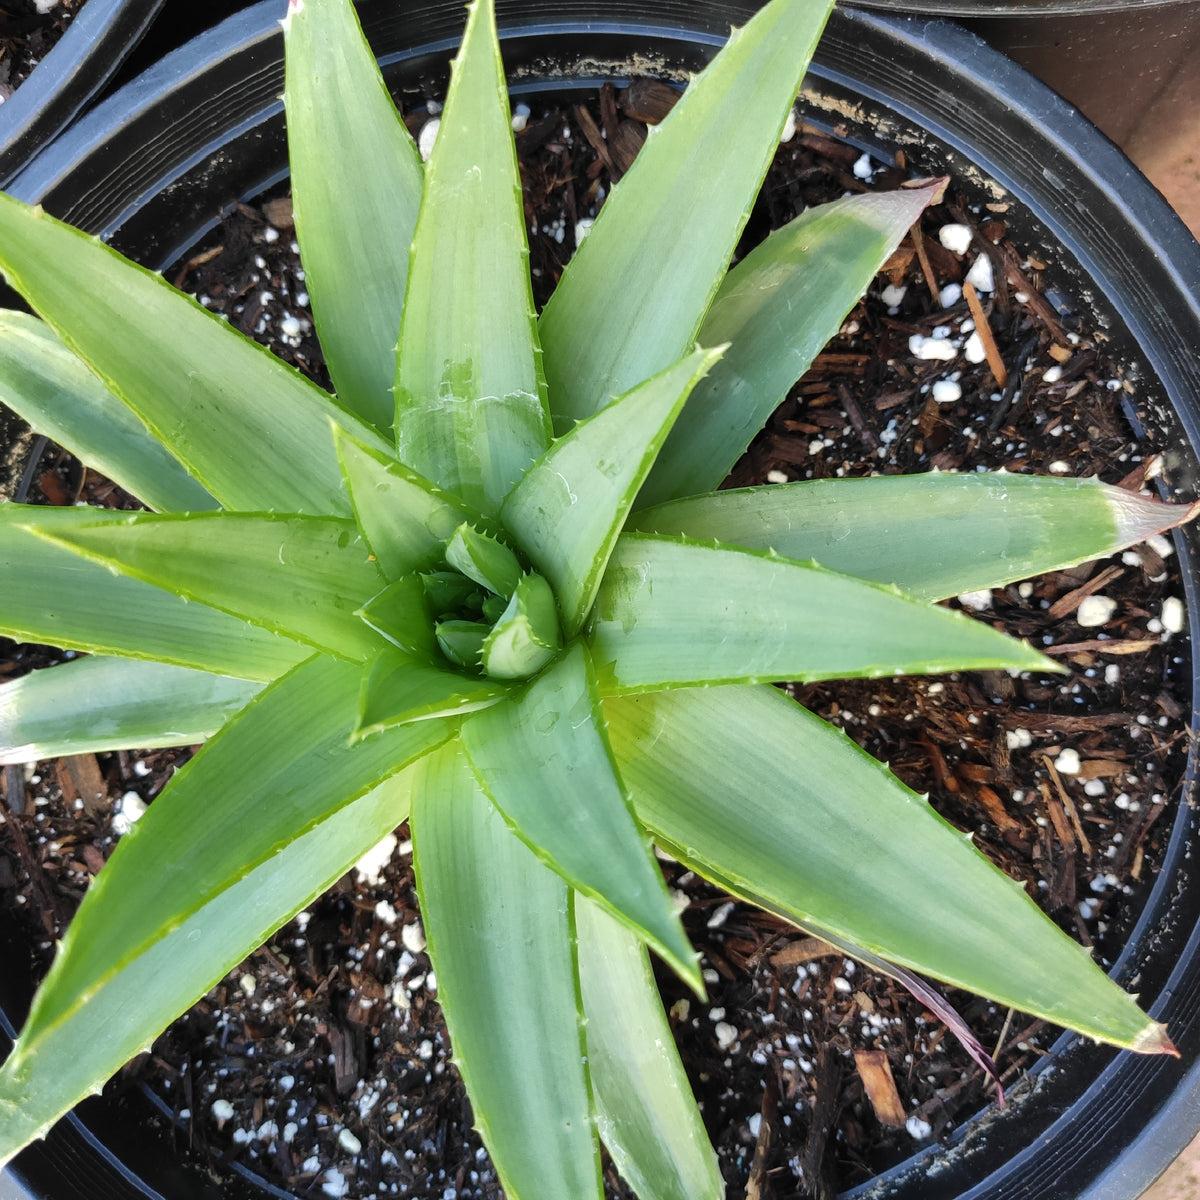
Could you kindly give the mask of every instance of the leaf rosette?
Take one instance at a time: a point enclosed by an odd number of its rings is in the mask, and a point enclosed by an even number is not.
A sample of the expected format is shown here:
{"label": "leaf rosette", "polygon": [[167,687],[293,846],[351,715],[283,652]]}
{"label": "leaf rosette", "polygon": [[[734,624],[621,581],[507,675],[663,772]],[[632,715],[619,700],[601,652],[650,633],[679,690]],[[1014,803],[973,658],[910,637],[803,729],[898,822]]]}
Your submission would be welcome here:
{"label": "leaf rosette", "polygon": [[[941,185],[847,198],[803,214],[727,269],[828,10],[809,0],[771,0],[696,79],[612,194],[539,319],[532,306],[519,174],[491,3],[472,5],[429,165],[421,163],[346,0],[292,0],[285,23],[287,112],[297,232],[334,397],[104,245],[6,197],[0,198],[0,266],[41,317],[0,318],[0,388],[11,407],[146,501],[150,513],[0,507],[0,617],[4,634],[89,652],[86,657],[0,688],[0,749],[5,759],[205,741],[117,849],[84,900],[0,1077],[0,1162],[45,1130],[399,823],[410,819],[419,895],[442,1004],[478,1122],[510,1198],[600,1197],[599,1141],[643,1198],[717,1198],[724,1190],[652,981],[647,948],[702,994],[703,980],[653,853],[654,842],[709,879],[870,959],[925,973],[1124,1047],[1167,1051],[1166,1034],[970,845],[879,764],[768,682],[983,668],[1057,670],[1036,651],[931,601],[1107,554],[1193,515],[1092,481],[952,475],[829,481],[712,492]],[[119,323],[102,298],[123,297]]]}

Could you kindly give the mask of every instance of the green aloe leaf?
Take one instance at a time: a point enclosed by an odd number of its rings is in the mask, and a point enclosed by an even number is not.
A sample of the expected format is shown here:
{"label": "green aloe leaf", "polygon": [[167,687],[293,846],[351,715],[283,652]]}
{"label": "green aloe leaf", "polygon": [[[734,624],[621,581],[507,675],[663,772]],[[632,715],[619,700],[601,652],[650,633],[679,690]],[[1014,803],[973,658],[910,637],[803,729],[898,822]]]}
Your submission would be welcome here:
{"label": "green aloe leaf", "polygon": [[479,788],[462,754],[449,746],[423,760],[411,818],[417,889],[440,1001],[478,1126],[509,1200],[544,1200],[549,1197],[601,1200],[598,1144],[591,1111],[566,885],[517,838]]}
{"label": "green aloe leaf", "polygon": [[[227,509],[350,515],[329,430],[330,420],[344,426],[365,442],[382,445],[375,434],[322,390],[251,340],[233,334],[227,324],[154,274],[126,259],[102,242],[8,196],[0,194],[0,269],[75,355],[81,358],[204,488]],[[113,321],[113,297],[119,297],[121,321]]]}
{"label": "green aloe leaf", "polygon": [[932,474],[824,480],[724,491],[662,504],[631,515],[627,529],[717,541],[816,562],[839,572],[898,586],[914,597],[932,600],[998,586],[1102,556],[1193,518],[1196,506],[1170,505],[1089,479],[1070,479],[1006,474]]}
{"label": "green aloe leaf", "polygon": [[331,518],[218,512],[201,514],[125,514],[123,522],[52,530],[37,526],[40,536],[155,586],[242,618],[265,628],[361,662],[381,649],[380,637],[355,615],[365,601],[380,590],[384,582],[351,522]]}
{"label": "green aloe leaf", "polygon": [[[401,317],[410,246],[420,204],[424,173],[417,150],[389,94],[352,6],[342,0],[306,0],[292,5],[283,21],[286,77],[284,98],[295,225],[321,346],[340,400],[379,431],[390,431],[394,417],[395,348]],[[334,167],[330,157],[333,146],[340,150]]]}
{"label": "green aloe leaf", "polygon": [[198,752],[172,780],[118,847],[87,893],[37,996],[15,1058],[32,1055],[41,1039],[75,1017],[132,962],[285,847],[451,736],[448,722],[422,721],[350,745],[356,717],[361,669],[351,664],[318,654],[261,693]]}
{"label": "green aloe leaf", "polygon": [[439,622],[435,627],[435,633],[439,646],[449,661],[464,669],[479,670],[484,644],[492,629],[486,623],[452,619]]}
{"label": "green aloe leaf", "polygon": [[630,1183],[641,1200],[720,1200],[726,1189],[665,1015],[646,950],[633,933],[579,893],[573,893],[580,986],[586,1020],[587,1054],[600,1134],[622,1177]]}
{"label": "green aloe leaf", "polygon": [[[44,1134],[54,1121],[88,1095],[151,1042],[167,1026],[282,925],[326,889],[407,816],[412,774],[411,767],[326,817],[205,902],[202,907],[172,927],[93,991],[69,1021],[31,1023],[0,1072],[0,1167],[26,1142]],[[150,908],[160,904],[158,863],[146,864],[138,896]]]}
{"label": "green aloe leaf", "polygon": [[402,651],[390,648],[383,651],[372,663],[362,683],[358,723],[354,734],[356,738],[409,722],[444,716],[459,716],[499,703],[506,696],[506,687],[491,680],[470,676],[414,660]]}
{"label": "green aloe leaf", "polygon": [[422,575],[409,574],[401,577],[378,594],[359,610],[358,614],[365,623],[409,656],[436,662],[438,653],[426,587]]}
{"label": "green aloe leaf", "polygon": [[401,460],[487,514],[494,514],[512,486],[549,445],[550,431],[531,294],[521,192],[505,79],[497,45],[491,0],[477,0],[471,7],[426,176],[425,191],[412,249],[404,313],[397,350],[396,429]]}
{"label": "green aloe leaf", "polygon": [[99,470],[152,508],[170,511],[198,511],[217,507],[216,502],[150,432],[58,338],[46,323],[20,311],[0,310],[0,399],[36,430]]}
{"label": "green aloe leaf", "polygon": [[476,583],[505,598],[513,594],[523,573],[521,565],[513,551],[501,541],[483,534],[464,522],[456,531],[445,547],[445,558],[448,565]]}
{"label": "green aloe leaf", "polygon": [[30,762],[55,756],[120,749],[177,746],[203,741],[214,733],[262,688],[259,683],[160,663],[92,656],[33,672],[0,687],[0,762]]}
{"label": "green aloe leaf", "polygon": [[398,461],[393,451],[372,448],[335,428],[335,443],[356,519],[363,536],[387,577],[393,579],[410,572],[426,570],[440,563],[445,553],[445,544],[463,522],[486,529],[489,523],[477,512]]}
{"label": "green aloe leaf", "polygon": [[695,955],[685,935],[650,846],[635,821],[609,749],[586,651],[578,642],[516,698],[466,719],[460,732],[463,745],[485,791],[517,833],[549,865],[579,891],[600,901],[605,908],[644,938],[700,995],[703,990]]}
{"label": "green aloe leaf", "polygon": [[719,351],[698,351],[627,393],[556,441],[542,458],[530,468],[510,494],[501,511],[501,518],[531,561],[553,586],[563,615],[564,634],[569,638],[578,632],[594,600],[605,567],[625,517],[665,438],[694,386],[719,358]]}
{"label": "green aloe leaf", "polygon": [[34,526],[44,535],[61,535],[103,521],[112,526],[126,521],[131,514],[84,508],[61,508],[0,504],[0,633],[18,640],[37,642],[72,649],[167,662],[204,671],[262,681],[274,679],[310,655],[310,648],[217,610],[195,604],[139,580],[124,576],[29,531]]}
{"label": "green aloe leaf", "polygon": [[832,4],[827,0],[773,0],[732,36],[720,55],[691,83],[666,120],[653,131],[631,169],[606,202],[592,230],[567,267],[541,318],[540,331],[556,433],[605,406],[613,398],[679,360],[694,344],[705,313],[723,277]]}
{"label": "green aloe leaf", "polygon": [[[729,687],[656,693],[606,702],[611,737],[639,817],[680,860],[721,886],[797,923],[823,929],[880,957],[1105,1041],[1143,1051],[1164,1050],[1165,1033],[1037,908],[1018,883],[999,872],[956,830],[843,734],[772,688]],[[803,762],[803,770],[780,773],[779,762]]]}
{"label": "green aloe leaf", "polygon": [[788,392],[839,327],[884,262],[945,183],[941,181],[927,187],[848,197],[809,209],[759,245],[725,277],[697,335],[702,345],[730,343],[729,351],[692,393],[682,418],[672,430],[637,501],[639,507],[716,488]]}
{"label": "green aloe leaf", "polygon": [[589,640],[603,692],[609,693],[713,683],[819,679],[993,668],[1052,671],[1062,669],[1031,648],[957,612],[930,606],[889,587],[769,553],[643,534],[625,534],[619,539],[596,604]]}
{"label": "green aloe leaf", "polygon": [[554,593],[545,579],[538,574],[528,574],[520,578],[506,607],[488,634],[481,648],[481,663],[486,673],[494,678],[515,680],[528,678],[550,662],[561,647],[561,635]]}

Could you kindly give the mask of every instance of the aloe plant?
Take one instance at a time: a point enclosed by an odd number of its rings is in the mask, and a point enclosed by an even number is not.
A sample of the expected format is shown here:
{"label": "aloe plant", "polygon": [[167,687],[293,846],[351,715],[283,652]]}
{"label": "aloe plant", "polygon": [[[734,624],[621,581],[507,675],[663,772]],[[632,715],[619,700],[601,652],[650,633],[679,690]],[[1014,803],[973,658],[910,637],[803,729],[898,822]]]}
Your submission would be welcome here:
{"label": "aloe plant", "polygon": [[599,1142],[643,1198],[717,1198],[724,1190],[652,981],[648,949],[702,994],[703,980],[654,858],[652,842],[723,887],[843,944],[1129,1049],[1169,1051],[1166,1033],[921,798],[770,682],[983,668],[1056,671],[1038,652],[931,601],[1106,554],[1193,515],[1092,481],[941,474],[712,491],[938,189],[938,183],[846,199],[803,214],[729,270],[730,259],[826,16],[826,3],[771,0],[695,79],[608,201],[539,320],[534,315],[512,128],[490,0],[472,5],[431,160],[423,165],[386,91],[347,0],[292,0],[285,23],[288,121],[298,238],[336,396],[327,394],[155,276],[37,209],[0,197],[0,266],[41,318],[8,312],[0,322],[0,389],[25,418],[139,496],[147,512],[0,507],[0,629],[88,654],[0,689],[0,748],[5,759],[206,741],[117,847],[70,925],[0,1080],[0,1162],[37,1137],[404,819],[411,822],[419,897],[453,1048],[500,1179],[512,1200],[600,1197]]}

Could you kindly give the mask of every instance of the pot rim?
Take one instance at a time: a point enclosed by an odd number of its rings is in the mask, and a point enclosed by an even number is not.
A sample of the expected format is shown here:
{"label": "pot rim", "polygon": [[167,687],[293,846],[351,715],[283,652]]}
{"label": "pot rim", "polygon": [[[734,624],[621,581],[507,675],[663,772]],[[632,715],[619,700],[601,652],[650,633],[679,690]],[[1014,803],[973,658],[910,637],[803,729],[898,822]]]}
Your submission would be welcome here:
{"label": "pot rim", "polygon": [[[1077,280],[1100,290],[1118,324],[1113,340],[1154,372],[1145,387],[1152,405],[1170,402],[1190,446],[1200,448],[1200,367],[1191,348],[1200,344],[1200,248],[1174,213],[1115,147],[1048,89],[964,30],[944,22],[838,10],[818,51],[810,81],[816,91],[861,97],[861,110],[884,111],[929,133],[922,141],[976,167],[1031,210],[1033,224],[1057,239],[1078,265]],[[846,1196],[875,1199],[920,1179],[922,1196],[1008,1196],[1069,1177],[1089,1200],[1136,1196],[1196,1132],[1200,1110],[1200,935],[1163,931],[1166,895],[1186,878],[1183,863],[1197,818],[1184,806],[1173,830],[1161,873],[1118,970],[1149,971],[1140,945],[1159,933],[1180,955],[1180,965],[1155,982],[1152,1013],[1180,1033],[1183,1062],[1123,1055],[1067,1036],[1058,1043],[1054,1069],[1042,1072],[1022,1110],[1052,1111],[1073,1072],[1093,1078],[1082,1094],[1082,1118],[1063,1117],[1044,1125],[1045,1146],[1022,1149],[986,1176],[977,1170],[1000,1122],[970,1122],[945,1149],[932,1148]],[[254,165],[256,155],[279,153],[281,119],[277,0],[262,0],[166,58],[96,108],[31,162],[10,190],[118,243],[155,212],[152,191],[178,198],[202,180],[213,145],[186,143],[213,125],[232,176],[228,201],[259,193],[287,172]],[[637,0],[604,4],[605,20],[586,22],[587,37],[617,47],[622,35],[655,44],[667,67],[697,65],[724,40],[724,22],[746,18],[751,0],[712,0],[700,18],[688,0],[663,0],[650,15]],[[507,59],[528,55],[532,70],[547,47],[580,32],[580,19],[551,0],[527,0],[522,20],[501,4],[500,23]],[[457,45],[459,7],[429,4],[434,13],[417,48],[384,55],[387,66],[415,77],[409,90],[430,95],[442,62]],[[179,102],[215,61],[240,72],[252,114],[236,111],[223,93],[201,108]],[[212,205],[202,213],[193,209],[183,244],[154,243],[150,264],[164,267],[219,218]],[[1129,1152],[1115,1159],[1107,1144],[1120,1120],[1099,1092],[1109,1086],[1123,1093],[1120,1118],[1143,1127]],[[1195,546],[1177,534],[1194,644],[1200,619]],[[362,16],[386,44],[414,19],[365,7]],[[1199,879],[1171,911],[1176,927],[1193,928],[1200,913]],[[147,121],[176,114],[165,140],[149,141],[139,132]],[[1179,459],[1180,482],[1194,489],[1200,471]],[[1110,232],[1090,247],[1082,239],[1098,229]],[[131,177],[137,181],[136,196],[121,196]],[[1026,114],[1015,128],[1008,115],[1015,107]],[[72,180],[73,171],[88,176],[83,187]],[[1193,694],[1193,723],[1200,704]]]}
{"label": "pot rim", "polygon": [[922,0],[845,0],[852,7],[898,14],[962,18],[1081,16],[1085,17],[1105,13],[1128,13],[1192,2],[1192,0]]}
{"label": "pot rim", "polygon": [[147,29],[165,0],[89,0],[46,56],[0,109],[0,186],[10,181],[26,162],[61,131],[111,77]]}

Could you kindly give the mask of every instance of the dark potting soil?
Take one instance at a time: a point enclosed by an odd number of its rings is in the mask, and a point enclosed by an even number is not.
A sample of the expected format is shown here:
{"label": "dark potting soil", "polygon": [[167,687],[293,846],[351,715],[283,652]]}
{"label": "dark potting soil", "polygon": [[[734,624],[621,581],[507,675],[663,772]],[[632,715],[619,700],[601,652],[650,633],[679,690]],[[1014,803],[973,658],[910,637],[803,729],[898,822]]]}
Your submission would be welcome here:
{"label": "dark potting soil", "polygon": [[[1160,537],[1120,556],[953,602],[1057,657],[1072,669],[1066,679],[995,672],[815,685],[791,690],[800,701],[839,725],[932,802],[1104,963],[1113,959],[1153,878],[1184,770],[1190,661],[1172,544]],[[405,828],[231,974],[111,1085],[120,1091],[149,1081],[178,1116],[178,1143],[219,1166],[235,1159],[303,1196],[500,1197],[451,1057],[417,910]],[[1138,490],[1157,472],[1154,446],[1137,442],[1122,410],[1136,387],[1104,353],[1103,341],[1046,289],[1047,263],[1009,243],[1003,203],[978,204],[955,192],[928,213],[732,473],[733,484],[941,469],[999,469],[1102,478]],[[939,1020],[894,983],[664,860],[663,871],[687,905],[683,920],[703,958],[710,999],[702,1006],[662,971],[663,996],[732,1196],[796,1198],[860,1182],[979,1111],[990,1101],[987,1081]],[[88,755],[4,771],[7,812],[0,809],[0,900],[24,913],[41,963],[114,841],[187,757],[185,750]],[[595,107],[531,118],[519,138],[537,298],[544,300],[603,196],[623,170],[671,96],[649,81],[621,94],[606,88]],[[315,378],[326,383],[285,195],[240,208],[171,277]],[[745,245],[813,203],[902,181],[905,166],[874,163],[819,130],[803,126],[781,148],[747,232]],[[995,1059],[1007,1087],[1016,1086],[1056,1037],[1053,1028],[962,993],[949,996]],[[128,498],[51,450],[32,474],[36,494],[51,503],[129,504]],[[1009,379],[1001,387],[991,373],[961,288],[969,273]],[[52,651],[0,646],[0,679],[55,659]],[[610,1196],[632,1195],[607,1167]]]}
{"label": "dark potting soil", "polygon": [[38,3],[34,0],[0,0],[0,101],[5,100],[20,86],[63,34],[85,0],[54,0],[50,3]]}

